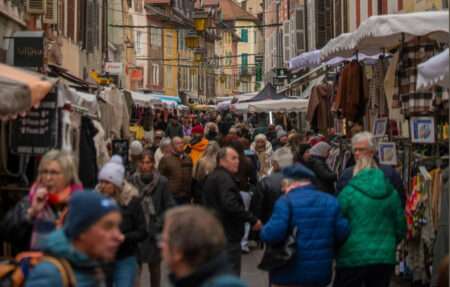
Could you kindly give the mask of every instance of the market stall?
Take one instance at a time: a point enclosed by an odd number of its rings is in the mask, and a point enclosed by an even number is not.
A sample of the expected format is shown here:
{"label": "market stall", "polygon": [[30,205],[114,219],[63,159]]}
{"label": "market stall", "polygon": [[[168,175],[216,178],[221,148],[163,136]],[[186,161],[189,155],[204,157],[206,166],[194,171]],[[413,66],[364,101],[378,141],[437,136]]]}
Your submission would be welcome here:
{"label": "market stall", "polygon": [[306,112],[308,104],[308,100],[302,99],[282,99],[278,100],[265,100],[256,102],[252,102],[240,103],[233,105],[234,109],[238,112],[245,112],[249,111],[256,112],[275,112],[284,111],[288,112],[292,111],[301,112]]}
{"label": "market stall", "polygon": [[422,63],[418,66],[418,70],[417,89],[423,89],[429,88],[436,85],[441,86],[446,88],[450,88],[449,65],[449,49],[446,49],[445,51],[431,58],[427,62]]}

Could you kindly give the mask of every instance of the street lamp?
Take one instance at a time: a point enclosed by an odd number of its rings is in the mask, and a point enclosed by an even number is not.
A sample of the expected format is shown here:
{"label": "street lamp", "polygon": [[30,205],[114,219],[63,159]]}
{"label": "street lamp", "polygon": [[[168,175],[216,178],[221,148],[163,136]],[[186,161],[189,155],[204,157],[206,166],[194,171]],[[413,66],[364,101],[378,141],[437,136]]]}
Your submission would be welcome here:
{"label": "street lamp", "polygon": [[199,48],[200,42],[200,38],[197,34],[197,33],[192,31],[188,33],[185,38],[186,46],[191,49],[194,49]]}
{"label": "street lamp", "polygon": [[194,13],[193,17],[195,29],[198,32],[203,32],[206,30],[206,26],[208,17],[208,13],[204,11],[198,11]]}

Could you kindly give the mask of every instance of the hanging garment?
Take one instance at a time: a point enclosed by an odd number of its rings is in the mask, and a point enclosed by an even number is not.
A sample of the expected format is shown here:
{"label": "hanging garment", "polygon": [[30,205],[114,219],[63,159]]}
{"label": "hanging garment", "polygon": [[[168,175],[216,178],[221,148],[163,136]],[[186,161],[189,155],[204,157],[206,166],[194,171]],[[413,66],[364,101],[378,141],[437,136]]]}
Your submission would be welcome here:
{"label": "hanging garment", "polygon": [[129,126],[130,118],[127,105],[123,93],[115,87],[105,90],[105,98],[108,102],[112,104],[113,110],[113,119],[111,127],[111,137],[114,139],[129,139]]}
{"label": "hanging garment", "polygon": [[94,139],[98,131],[97,130],[92,122],[92,120],[86,117],[82,117],[81,124],[80,152],[79,157],[79,176],[82,183],[85,188],[90,188],[94,189],[97,183],[97,176],[98,172],[97,161],[97,154]]}
{"label": "hanging garment", "polygon": [[105,140],[105,132],[100,122],[93,120],[92,122],[95,127],[98,131],[94,138],[95,147],[96,149],[97,167],[103,167],[103,165],[107,163],[110,159],[106,141]]}
{"label": "hanging garment", "polygon": [[[112,136],[113,123],[115,119],[114,115],[114,110],[112,104],[108,102],[99,101],[100,121],[105,132],[105,140],[111,138]],[[103,90],[102,94],[105,95]]]}
{"label": "hanging garment", "polygon": [[143,127],[138,125],[131,125],[129,129],[130,133],[132,133],[133,134],[135,139],[140,141],[144,139],[144,132],[145,132]]}
{"label": "hanging garment", "polygon": [[342,71],[334,106],[338,109],[347,120],[354,122],[360,121],[363,117],[365,112],[365,104],[366,104],[364,92],[363,70],[360,64],[356,62],[353,62],[346,65]]}
{"label": "hanging garment", "polygon": [[316,86],[312,89],[311,96],[309,100],[308,110],[307,115],[307,120],[313,127],[317,128],[323,132],[326,132],[331,125],[331,115],[330,111],[331,107],[330,103],[330,99],[332,91],[332,86],[325,84],[320,85]]}
{"label": "hanging garment", "polygon": [[432,99],[432,94],[429,92],[416,92],[417,74],[417,66],[430,58],[434,55],[436,49],[436,45],[434,41],[431,41],[426,38],[418,38],[404,45],[400,49],[400,59],[396,74],[396,90],[393,95],[393,107],[397,108],[400,107],[402,113],[406,115],[422,113],[428,113],[432,111],[432,107],[431,103]]}

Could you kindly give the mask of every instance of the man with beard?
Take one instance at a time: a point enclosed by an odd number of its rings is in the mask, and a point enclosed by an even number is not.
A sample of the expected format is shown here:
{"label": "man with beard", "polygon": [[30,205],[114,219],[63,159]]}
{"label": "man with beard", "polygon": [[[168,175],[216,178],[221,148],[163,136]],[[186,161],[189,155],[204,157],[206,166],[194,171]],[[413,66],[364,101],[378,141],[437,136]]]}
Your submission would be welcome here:
{"label": "man with beard", "polygon": [[154,159],[152,154],[148,151],[144,151],[139,167],[137,172],[129,178],[129,182],[135,186],[138,190],[140,195],[146,221],[148,228],[148,238],[139,245],[138,258],[142,271],[142,264],[147,263],[149,268],[151,287],[159,287],[161,282],[161,259],[156,237],[162,231],[162,219],[165,211],[175,206],[175,202],[171,194],[168,189],[168,180],[154,169]]}

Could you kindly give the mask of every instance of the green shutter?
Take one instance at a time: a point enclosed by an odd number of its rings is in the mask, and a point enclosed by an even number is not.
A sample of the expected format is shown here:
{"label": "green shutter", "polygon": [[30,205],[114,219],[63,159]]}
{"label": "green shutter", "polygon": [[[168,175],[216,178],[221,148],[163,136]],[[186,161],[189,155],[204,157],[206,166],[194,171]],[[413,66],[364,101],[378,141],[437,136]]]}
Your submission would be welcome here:
{"label": "green shutter", "polygon": [[245,73],[247,72],[248,64],[248,54],[244,53],[242,54],[241,55],[241,73]]}
{"label": "green shutter", "polygon": [[241,29],[241,42],[248,42],[248,30],[246,29]]}

